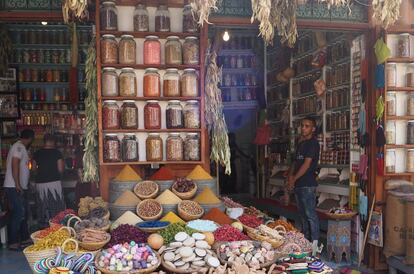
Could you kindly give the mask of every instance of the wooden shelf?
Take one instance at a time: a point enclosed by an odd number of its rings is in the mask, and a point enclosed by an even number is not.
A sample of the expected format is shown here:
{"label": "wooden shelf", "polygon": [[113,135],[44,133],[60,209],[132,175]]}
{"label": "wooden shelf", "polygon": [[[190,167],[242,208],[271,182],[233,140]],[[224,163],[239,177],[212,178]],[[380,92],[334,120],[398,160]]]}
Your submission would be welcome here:
{"label": "wooden shelf", "polygon": [[194,100],[201,100],[201,97],[143,97],[129,96],[121,97],[123,96],[118,96],[114,97],[106,96],[107,97],[102,97],[102,100],[113,100],[120,101],[127,100],[142,101],[153,100],[162,101],[177,100],[181,101]]}
{"label": "wooden shelf", "polygon": [[199,129],[186,129],[180,128],[182,129],[125,129],[107,130],[103,130],[104,135],[105,134],[118,133],[158,133],[183,132],[190,132],[199,133],[203,130]]}
{"label": "wooden shelf", "polygon": [[387,61],[389,63],[414,63],[414,57],[395,57],[391,58],[388,58]]}
{"label": "wooden shelf", "polygon": [[183,70],[189,68],[196,69],[196,70],[200,69],[200,65],[167,65],[163,64],[159,65],[155,65],[137,64],[133,65],[115,64],[102,64],[102,67],[113,67],[119,69],[125,68],[128,67],[128,68],[141,69],[154,68],[162,70],[170,68],[176,68],[180,70]]}
{"label": "wooden shelf", "polygon": [[222,49],[221,51],[220,49],[218,56],[235,55],[255,55],[253,49]]}
{"label": "wooden shelf", "polygon": [[109,34],[117,36],[115,37],[120,37],[123,35],[131,35],[135,37],[136,38],[144,38],[147,36],[157,36],[161,39],[165,39],[169,36],[177,36],[181,39],[184,39],[185,37],[192,36],[199,37],[199,33],[191,33],[171,32],[144,32],[124,31],[101,31],[100,34],[102,35]]}
{"label": "wooden shelf", "polygon": [[223,67],[222,71],[227,73],[246,73],[257,72],[258,68],[253,67],[247,68],[225,68]]}
{"label": "wooden shelf", "polygon": [[410,116],[404,115],[406,116],[387,116],[387,120],[414,120],[414,116]]}
{"label": "wooden shelf", "polygon": [[390,145],[386,144],[385,147],[385,149],[414,149],[414,144],[410,144],[398,145]]}
{"label": "wooden shelf", "polygon": [[414,176],[414,173],[404,172],[402,173],[385,173],[384,176],[394,177],[397,176]]}
{"label": "wooden shelf", "polygon": [[191,164],[195,165],[199,164],[203,164],[203,162],[201,161],[166,161],[152,162],[142,161],[139,161],[135,162],[111,162],[113,163],[103,162],[99,164],[105,166],[125,165],[142,165],[161,164]]}
{"label": "wooden shelf", "polygon": [[392,91],[399,92],[397,91],[406,92],[414,92],[414,87],[387,87],[387,91]]}
{"label": "wooden shelf", "polygon": [[407,27],[403,27],[394,26],[390,27],[385,31],[389,34],[393,34],[408,33],[414,34],[414,28]]}
{"label": "wooden shelf", "polygon": [[184,7],[185,0],[175,0],[155,1],[135,0],[116,0],[116,5],[121,6],[134,6],[134,7],[139,3],[143,3],[151,7],[158,7],[160,3],[166,4],[169,7],[181,8]]}

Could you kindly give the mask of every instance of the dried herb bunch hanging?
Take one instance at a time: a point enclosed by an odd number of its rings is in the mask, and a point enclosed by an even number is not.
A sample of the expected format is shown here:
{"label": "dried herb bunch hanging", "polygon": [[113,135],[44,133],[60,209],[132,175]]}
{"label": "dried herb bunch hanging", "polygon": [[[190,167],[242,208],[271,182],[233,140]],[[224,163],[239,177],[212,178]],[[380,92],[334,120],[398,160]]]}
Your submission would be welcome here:
{"label": "dried herb bunch hanging", "polygon": [[403,0],[373,0],[372,3],[373,14],[373,18],[379,22],[382,26],[385,30],[386,29],[391,25],[392,25],[399,19],[400,13],[400,8],[402,1]]}
{"label": "dried herb bunch hanging", "polygon": [[88,0],[63,0],[62,5],[62,12],[64,21],[66,24],[70,22],[78,21],[82,21],[88,19],[89,15],[87,8],[88,6]]}
{"label": "dried herb bunch hanging", "polygon": [[346,6],[351,12],[350,7],[350,0],[319,0],[319,2],[326,3],[329,10],[331,7],[335,7]]}
{"label": "dried herb bunch hanging", "polygon": [[198,25],[203,26],[204,22],[205,22],[209,24],[211,23],[208,21],[209,16],[212,11],[217,11],[218,9],[217,5],[219,1],[220,0],[195,0],[191,2],[191,4],[192,12],[193,16],[197,22]]}
{"label": "dried herb bunch hanging", "polygon": [[211,140],[212,141],[210,159],[225,167],[225,174],[231,175],[231,167],[230,158],[231,156],[228,137],[228,131],[223,112],[223,107],[221,93],[219,86],[221,71],[216,62],[217,55],[215,51],[213,51],[207,56],[208,64],[206,73],[205,96],[205,107],[206,121],[210,132]]}
{"label": "dried herb bunch hanging", "polygon": [[7,27],[3,24],[0,24],[0,75],[4,75],[8,69],[9,59],[12,54],[12,44]]}
{"label": "dried herb bunch hanging", "polygon": [[97,122],[98,120],[97,97],[97,80],[96,57],[96,38],[93,36],[88,48],[88,53],[85,66],[86,74],[86,87],[87,95],[85,99],[86,122],[85,135],[85,146],[83,160],[83,182],[99,182],[98,161],[98,157],[97,153],[98,149],[98,126]]}

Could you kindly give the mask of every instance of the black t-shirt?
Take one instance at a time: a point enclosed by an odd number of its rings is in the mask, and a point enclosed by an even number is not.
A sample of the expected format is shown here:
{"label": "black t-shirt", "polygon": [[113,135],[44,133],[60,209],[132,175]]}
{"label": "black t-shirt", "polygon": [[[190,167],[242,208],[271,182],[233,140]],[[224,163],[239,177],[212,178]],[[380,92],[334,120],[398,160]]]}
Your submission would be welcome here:
{"label": "black t-shirt", "polygon": [[57,161],[63,158],[61,152],[55,148],[47,149],[43,148],[35,152],[33,158],[36,162],[38,167],[36,177],[36,183],[45,183],[60,180],[61,176],[58,170],[58,166]]}
{"label": "black t-shirt", "polygon": [[313,139],[305,140],[298,144],[296,152],[295,165],[295,175],[303,164],[306,158],[312,158],[311,164],[305,174],[296,181],[295,187],[308,187],[317,186],[317,182],[315,177],[315,173],[318,166],[319,155],[320,149],[319,142],[315,138],[311,138]]}

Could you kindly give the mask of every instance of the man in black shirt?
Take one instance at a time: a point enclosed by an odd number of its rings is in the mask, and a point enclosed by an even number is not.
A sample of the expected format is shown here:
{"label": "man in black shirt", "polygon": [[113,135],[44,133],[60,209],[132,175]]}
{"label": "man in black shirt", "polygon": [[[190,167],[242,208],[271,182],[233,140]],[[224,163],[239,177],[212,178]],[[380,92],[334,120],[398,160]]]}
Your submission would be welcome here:
{"label": "man in black shirt", "polygon": [[306,117],[301,122],[301,135],[296,150],[295,160],[288,179],[288,189],[294,189],[298,210],[299,211],[302,223],[302,229],[306,238],[312,241],[313,253],[315,253],[317,248],[319,235],[319,220],[316,211],[316,189],[317,185],[316,176],[316,171],[318,164],[320,148],[318,141],[314,136],[316,129],[316,121],[311,117]]}

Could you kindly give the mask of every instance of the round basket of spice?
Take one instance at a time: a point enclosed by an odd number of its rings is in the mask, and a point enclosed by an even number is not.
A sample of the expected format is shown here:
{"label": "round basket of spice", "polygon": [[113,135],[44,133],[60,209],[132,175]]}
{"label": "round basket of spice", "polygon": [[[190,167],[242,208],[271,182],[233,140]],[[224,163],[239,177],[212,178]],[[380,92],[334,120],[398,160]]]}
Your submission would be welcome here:
{"label": "round basket of spice", "polygon": [[244,229],[246,233],[252,233],[256,232],[253,230],[262,224],[263,224],[263,221],[259,218],[257,216],[246,214],[241,215],[238,220],[241,224],[242,223]]}
{"label": "round basket of spice", "polygon": [[197,185],[191,179],[183,178],[177,178],[177,179],[172,186],[172,192],[180,198],[184,200],[187,200],[193,198],[197,191]]}
{"label": "round basket of spice", "polygon": [[153,199],[148,199],[141,201],[137,206],[136,211],[138,216],[144,220],[149,221],[156,220],[160,218],[162,214],[163,210],[161,204],[157,201]]}
{"label": "round basket of spice", "polygon": [[152,181],[146,180],[147,181],[138,182],[134,188],[134,192],[139,198],[143,200],[146,199],[150,199],[156,197],[158,193],[159,189],[159,188],[158,184]]}
{"label": "round basket of spice", "polygon": [[178,204],[178,213],[181,218],[186,221],[189,221],[201,218],[204,214],[204,209],[197,202],[189,200],[184,200]]}
{"label": "round basket of spice", "polygon": [[102,248],[109,242],[111,237],[110,234],[105,232],[105,231],[93,229],[90,229],[86,228],[88,229],[83,229],[77,236],[79,243],[80,246],[84,249],[90,251],[94,251],[98,250]]}

